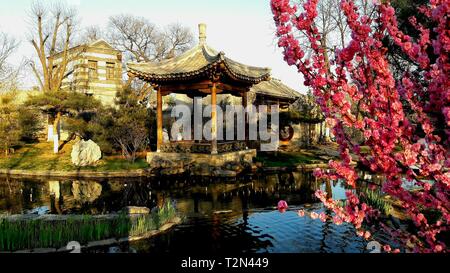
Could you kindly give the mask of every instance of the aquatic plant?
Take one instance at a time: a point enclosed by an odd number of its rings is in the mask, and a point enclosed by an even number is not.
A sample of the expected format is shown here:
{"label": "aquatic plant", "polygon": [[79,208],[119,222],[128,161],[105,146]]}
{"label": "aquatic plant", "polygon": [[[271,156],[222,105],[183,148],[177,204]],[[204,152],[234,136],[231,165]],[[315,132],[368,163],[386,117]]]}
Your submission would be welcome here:
{"label": "aquatic plant", "polygon": [[393,208],[393,206],[387,201],[383,198],[383,196],[380,191],[375,190],[371,190],[367,188],[366,188],[362,190],[360,197],[360,201],[367,204],[373,208],[379,210],[381,213],[385,215],[389,215]]}
{"label": "aquatic plant", "polygon": [[18,220],[10,220],[6,217],[0,218],[0,251],[14,251],[23,249],[44,248],[59,248],[64,246],[71,241],[77,241],[83,244],[93,241],[108,239],[142,235],[149,231],[156,230],[163,225],[176,217],[176,210],[170,202],[166,202],[163,207],[149,214],[145,214],[137,216],[132,216],[122,213],[113,217],[98,217],[90,215],[77,216],[75,215],[69,216],[63,220],[46,220],[42,219]]}

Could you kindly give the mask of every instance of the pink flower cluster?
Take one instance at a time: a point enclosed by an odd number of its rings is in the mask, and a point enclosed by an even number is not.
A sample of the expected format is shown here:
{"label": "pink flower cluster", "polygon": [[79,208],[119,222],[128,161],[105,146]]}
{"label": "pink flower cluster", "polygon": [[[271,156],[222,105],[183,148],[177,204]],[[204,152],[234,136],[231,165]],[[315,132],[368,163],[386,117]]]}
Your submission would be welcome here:
{"label": "pink flower cluster", "polygon": [[[286,62],[296,67],[305,79],[305,83],[312,91],[335,135],[342,161],[330,161],[333,173],[316,170],[314,175],[331,179],[344,179],[350,187],[355,187],[359,178],[352,164],[351,152],[357,155],[359,160],[373,171],[385,175],[386,181],[383,185],[383,191],[399,200],[417,227],[417,232],[396,231],[396,238],[402,238],[404,244],[418,252],[439,252],[447,250],[447,246],[438,239],[440,233],[449,231],[450,217],[449,211],[450,167],[449,153],[450,139],[450,37],[449,22],[450,0],[431,0],[427,5],[420,7],[418,11],[428,17],[432,27],[424,27],[413,16],[408,22],[420,32],[419,39],[412,38],[399,29],[395,11],[388,1],[376,2],[376,14],[370,18],[360,15],[354,1],[340,0],[340,6],[351,32],[351,40],[345,48],[336,49],[336,58],[328,63],[320,43],[322,36],[316,25],[318,0],[306,0],[301,9],[287,0],[271,0],[271,6],[277,28],[278,44],[283,50]],[[320,191],[316,194],[326,206],[334,211],[333,222],[340,224],[344,222],[352,223],[363,237],[370,237],[370,232],[362,231],[362,223],[377,214],[366,204],[360,203],[353,191],[347,192],[347,202],[343,208]],[[396,80],[391,70],[383,40],[387,36],[398,46],[417,68],[414,73],[406,70],[401,80]],[[305,53],[296,37],[298,30],[305,34],[312,52],[311,59],[305,59]],[[364,143],[355,143],[349,135],[347,129],[358,130],[364,137]],[[402,186],[404,177],[422,188],[418,191],[409,191]],[[438,211],[439,219],[431,221],[423,214],[423,209]],[[368,147],[368,153],[361,153],[361,145]],[[312,218],[325,218],[313,213]],[[434,181],[431,185],[424,180]],[[387,245],[385,251],[392,251]]]}

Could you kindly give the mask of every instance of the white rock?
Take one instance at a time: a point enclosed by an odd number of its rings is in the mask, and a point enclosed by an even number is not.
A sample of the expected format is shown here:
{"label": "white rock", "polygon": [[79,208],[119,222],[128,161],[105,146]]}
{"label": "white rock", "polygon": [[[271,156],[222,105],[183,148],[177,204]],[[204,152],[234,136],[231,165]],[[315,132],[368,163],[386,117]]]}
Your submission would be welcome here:
{"label": "white rock", "polygon": [[74,199],[83,203],[88,202],[92,202],[96,200],[101,194],[102,190],[102,185],[96,182],[90,181],[73,181],[72,184],[72,192]]}
{"label": "white rock", "polygon": [[74,165],[80,167],[85,166],[89,166],[93,165],[100,160],[102,154],[100,148],[96,143],[91,140],[86,141],[81,140],[73,146],[71,154],[72,162]]}
{"label": "white rock", "polygon": [[123,207],[123,211],[128,214],[148,214],[150,213],[150,209],[146,207],[128,206],[124,208]]}

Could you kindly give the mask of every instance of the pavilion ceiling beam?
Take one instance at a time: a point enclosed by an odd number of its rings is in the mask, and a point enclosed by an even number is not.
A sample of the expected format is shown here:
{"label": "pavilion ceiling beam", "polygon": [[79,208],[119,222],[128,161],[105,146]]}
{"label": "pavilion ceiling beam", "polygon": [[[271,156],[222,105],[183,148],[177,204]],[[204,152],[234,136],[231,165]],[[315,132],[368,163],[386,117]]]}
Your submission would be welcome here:
{"label": "pavilion ceiling beam", "polygon": [[[161,85],[161,90],[164,94],[169,93],[189,93],[195,90],[205,94],[211,94],[211,89],[213,84],[197,83],[198,84],[175,85]],[[240,87],[234,87],[230,85],[227,85],[219,83],[216,86],[216,93],[218,94],[227,92],[228,93],[235,93],[236,95],[244,93],[248,91],[248,89]]]}
{"label": "pavilion ceiling beam", "polygon": [[170,85],[161,85],[161,91],[166,92],[166,91],[171,92],[183,91],[188,90],[194,90],[207,89],[211,88],[209,84],[200,83],[196,83],[194,84],[190,84]]}
{"label": "pavilion ceiling beam", "polygon": [[[198,89],[197,91],[207,95],[210,94],[211,94],[211,90],[209,89]],[[218,90],[217,93],[219,93]]]}

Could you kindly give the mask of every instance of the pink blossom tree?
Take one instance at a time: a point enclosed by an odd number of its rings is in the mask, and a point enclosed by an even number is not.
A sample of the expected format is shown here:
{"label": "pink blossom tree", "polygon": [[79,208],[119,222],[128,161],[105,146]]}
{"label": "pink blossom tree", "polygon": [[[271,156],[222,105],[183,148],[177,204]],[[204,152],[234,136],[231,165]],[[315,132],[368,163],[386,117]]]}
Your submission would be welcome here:
{"label": "pink blossom tree", "polygon": [[[352,0],[340,0],[340,7],[351,33],[351,38],[344,48],[336,48],[334,57],[328,61],[320,42],[323,37],[316,25],[318,0],[306,0],[301,7],[288,0],[271,0],[271,6],[277,30],[278,46],[283,49],[285,61],[291,66],[295,66],[305,79],[304,84],[311,89],[327,120],[339,145],[341,161],[330,161],[331,173],[316,169],[315,175],[330,179],[344,179],[350,188],[355,188],[359,180],[358,174],[352,164],[351,152],[357,156],[359,161],[372,171],[386,177],[381,190],[399,201],[407,214],[416,226],[415,230],[395,230],[375,220],[380,213],[361,201],[352,189],[346,192],[347,200],[343,206],[319,190],[316,195],[326,207],[334,211],[333,221],[338,224],[345,222],[353,224],[359,235],[367,239],[371,238],[370,226],[377,224],[397,238],[406,249],[417,252],[447,252],[444,233],[448,236],[450,217],[449,213],[450,163],[449,155],[450,135],[450,66],[449,59],[450,41],[449,18],[450,2],[446,0],[433,0],[416,10],[429,18],[431,27],[425,27],[412,16],[408,22],[421,33],[416,40],[399,29],[394,9],[387,0],[374,0],[375,14],[370,17],[362,13]],[[392,40],[410,60],[417,69],[413,72],[406,70],[400,78],[395,79],[388,58],[388,49],[382,41],[387,37]],[[310,58],[305,58],[305,50],[298,41],[298,33],[305,35],[309,43]],[[363,142],[356,142],[347,133],[349,129],[360,131],[364,138]],[[411,191],[402,186],[405,180],[415,184],[420,190]],[[383,250],[398,252],[386,244]],[[363,153],[361,146],[366,146]],[[316,218],[325,219],[315,214]]]}

